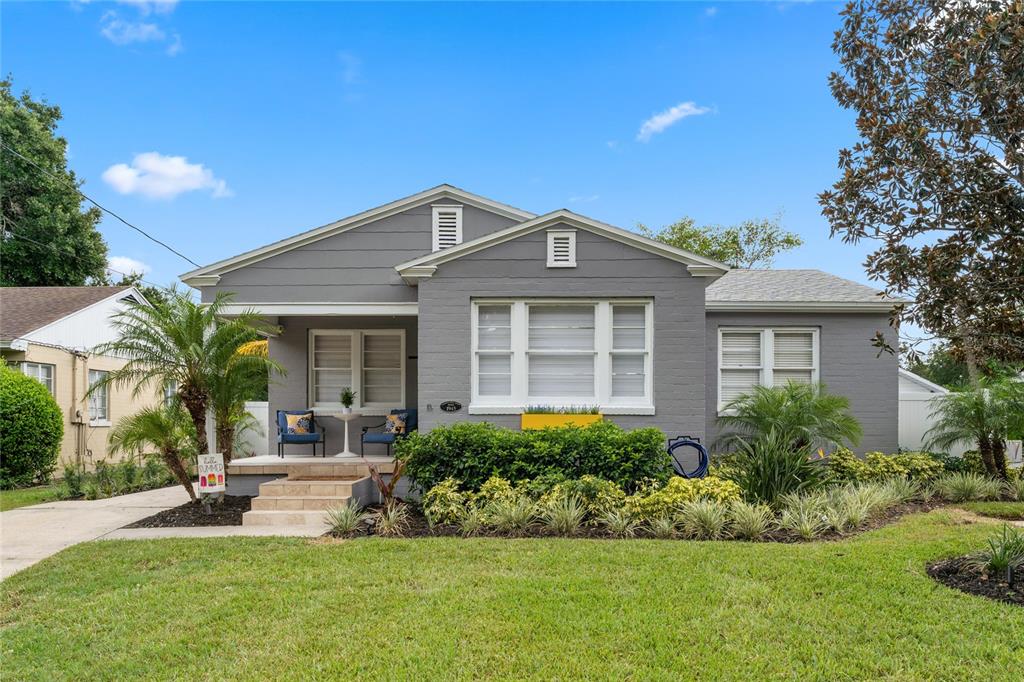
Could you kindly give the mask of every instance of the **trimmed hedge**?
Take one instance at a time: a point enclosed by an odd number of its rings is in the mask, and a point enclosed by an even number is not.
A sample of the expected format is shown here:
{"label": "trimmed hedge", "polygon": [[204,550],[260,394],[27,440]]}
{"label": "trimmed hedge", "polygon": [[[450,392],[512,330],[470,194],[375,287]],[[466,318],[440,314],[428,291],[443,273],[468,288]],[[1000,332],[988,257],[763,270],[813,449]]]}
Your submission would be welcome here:
{"label": "trimmed hedge", "polygon": [[5,366],[0,366],[0,487],[6,488],[44,482],[48,480],[56,466],[60,446],[63,436],[63,415],[56,402],[44,385],[37,380]]}
{"label": "trimmed hedge", "polygon": [[590,475],[614,482],[629,493],[645,480],[665,482],[672,472],[671,459],[667,453],[665,436],[658,428],[644,428],[627,431],[611,422],[602,421],[583,428],[569,427],[522,431],[501,428],[489,423],[466,422],[435,428],[428,433],[414,432],[397,443],[396,456],[405,461],[407,472],[425,492],[449,477],[460,481],[464,489],[477,490],[494,474],[511,481],[561,476],[574,479]]}

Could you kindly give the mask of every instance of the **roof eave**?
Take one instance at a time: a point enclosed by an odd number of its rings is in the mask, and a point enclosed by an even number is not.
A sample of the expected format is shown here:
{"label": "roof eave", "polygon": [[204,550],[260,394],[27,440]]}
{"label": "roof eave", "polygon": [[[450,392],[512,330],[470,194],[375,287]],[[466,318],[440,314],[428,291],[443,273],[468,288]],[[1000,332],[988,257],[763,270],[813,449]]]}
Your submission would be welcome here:
{"label": "roof eave", "polygon": [[763,311],[782,312],[843,312],[866,313],[889,313],[902,302],[893,300],[879,301],[712,301],[706,301],[705,307],[708,312],[759,312]]}

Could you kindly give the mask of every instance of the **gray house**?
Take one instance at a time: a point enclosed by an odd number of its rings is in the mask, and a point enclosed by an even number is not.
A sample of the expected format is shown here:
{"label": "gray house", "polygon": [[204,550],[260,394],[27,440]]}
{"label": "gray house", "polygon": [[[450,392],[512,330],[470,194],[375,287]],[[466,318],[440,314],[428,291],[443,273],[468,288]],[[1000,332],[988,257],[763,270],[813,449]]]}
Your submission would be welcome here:
{"label": "gray house", "polygon": [[[869,340],[878,331],[892,335],[887,318],[893,303],[871,288],[816,270],[739,270],[563,209],[539,216],[444,184],[431,189],[181,275],[208,302],[220,291],[235,294],[228,311],[256,310],[280,326],[280,334],[269,340],[270,355],[287,367],[288,376],[270,387],[269,410],[337,410],[341,388],[353,387],[360,419],[352,424],[357,453],[359,426],[377,423],[393,408],[418,407],[420,430],[461,420],[486,421],[516,427],[526,405],[599,405],[603,415],[628,428],[653,425],[672,435],[687,433],[712,441],[721,405],[756,384],[819,380],[849,398],[865,433],[860,449],[893,451],[897,448],[898,378],[896,358],[878,353]],[[326,418],[328,451],[342,449],[342,423]],[[367,454],[383,454],[383,447],[367,444]]]}

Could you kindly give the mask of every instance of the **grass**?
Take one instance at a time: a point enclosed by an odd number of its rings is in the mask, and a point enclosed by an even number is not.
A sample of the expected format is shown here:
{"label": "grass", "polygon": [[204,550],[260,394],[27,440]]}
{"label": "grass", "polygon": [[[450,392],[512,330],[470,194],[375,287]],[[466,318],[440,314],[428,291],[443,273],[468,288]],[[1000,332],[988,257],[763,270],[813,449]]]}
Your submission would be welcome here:
{"label": "grass", "polygon": [[992,524],[965,524],[955,512],[937,511],[838,542],[798,544],[637,540],[435,538],[410,540],[361,539],[331,542],[278,538],[240,538],[93,542],[74,547],[0,583],[0,647],[5,679],[173,679],[219,677],[224,670],[233,678],[544,679],[795,679],[1004,680],[1024,665],[1024,609],[944,588],[924,575],[927,561],[978,550],[992,531]]}
{"label": "grass", "polygon": [[1024,501],[1014,502],[1010,501],[1006,502],[1002,501],[990,501],[988,502],[969,502],[959,503],[957,506],[974,513],[983,516],[1012,520],[1024,520]]}
{"label": "grass", "polygon": [[22,507],[58,500],[56,484],[47,485],[7,490],[0,490],[0,511],[6,511]]}

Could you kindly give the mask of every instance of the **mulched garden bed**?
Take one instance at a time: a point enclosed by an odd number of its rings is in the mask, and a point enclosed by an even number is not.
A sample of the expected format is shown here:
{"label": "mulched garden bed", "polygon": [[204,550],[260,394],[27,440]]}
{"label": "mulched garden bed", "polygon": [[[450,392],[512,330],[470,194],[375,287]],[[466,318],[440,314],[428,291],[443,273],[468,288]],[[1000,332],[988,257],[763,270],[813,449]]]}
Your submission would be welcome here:
{"label": "mulched garden bed", "polygon": [[[888,525],[909,514],[929,512],[946,505],[929,502],[915,502],[896,506],[871,518],[866,524],[856,529],[841,533],[830,531],[806,541],[786,531],[774,531],[765,535],[760,542],[790,543],[836,541],[846,539],[864,532]],[[453,525],[437,525],[431,528],[418,507],[409,504],[408,526],[401,537],[406,538],[433,537],[461,537],[460,527]],[[509,533],[483,527],[474,537],[509,538],[541,538],[564,537],[538,524],[535,524],[524,531]],[[585,524],[571,537],[586,539],[623,539],[609,533],[604,527]],[[359,531],[356,536],[374,535],[373,522]],[[639,527],[634,537],[653,539],[654,535]],[[381,506],[367,506],[366,511],[375,515],[381,510]]]}
{"label": "mulched garden bed", "polygon": [[1004,576],[988,576],[982,571],[967,564],[966,557],[957,557],[929,564],[926,571],[933,579],[949,587],[971,594],[1024,607],[1024,576],[1017,577],[1013,586],[1007,583]]}
{"label": "mulched garden bed", "polygon": [[221,526],[241,526],[243,514],[251,509],[252,496],[224,496],[223,503],[211,502],[211,514],[206,514],[202,504],[189,502],[173,508],[162,511],[128,525],[124,528],[157,528],[180,527]]}

